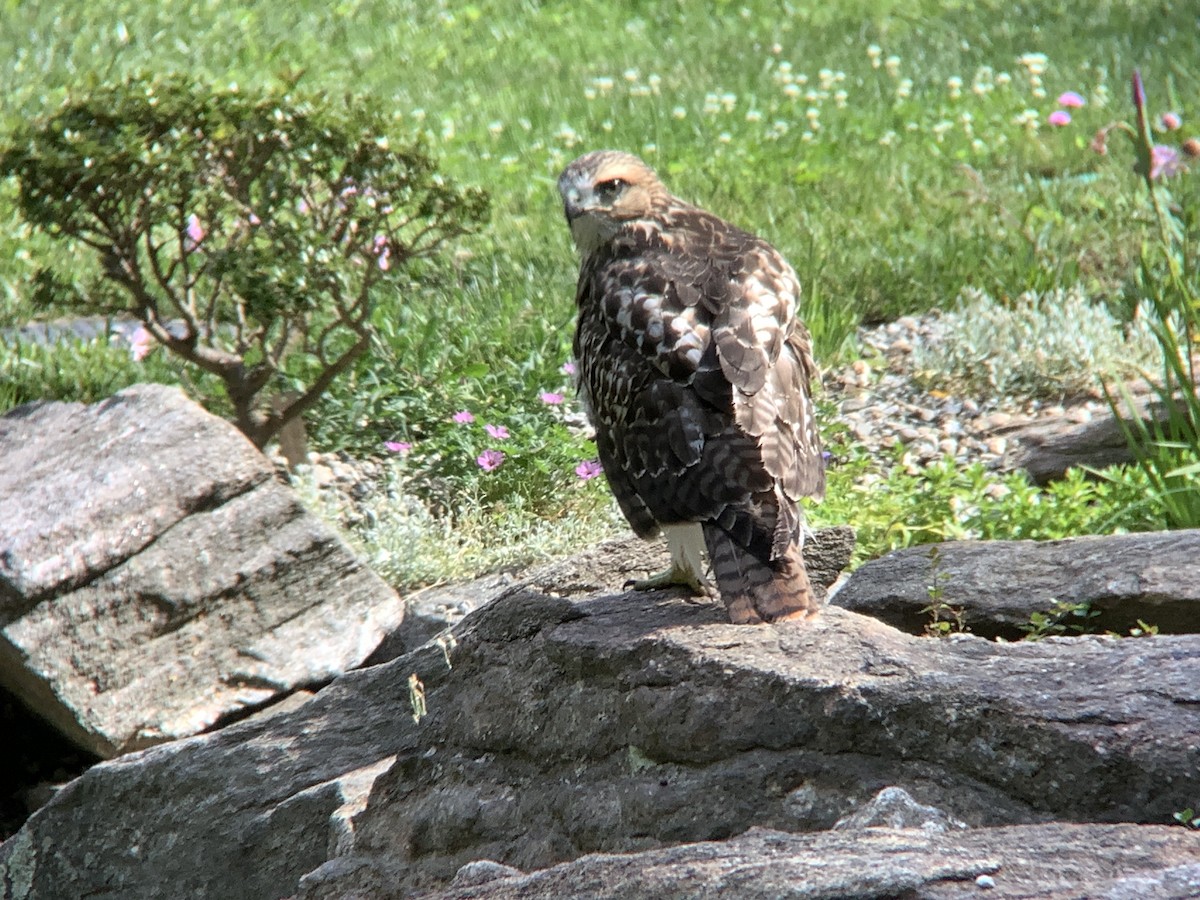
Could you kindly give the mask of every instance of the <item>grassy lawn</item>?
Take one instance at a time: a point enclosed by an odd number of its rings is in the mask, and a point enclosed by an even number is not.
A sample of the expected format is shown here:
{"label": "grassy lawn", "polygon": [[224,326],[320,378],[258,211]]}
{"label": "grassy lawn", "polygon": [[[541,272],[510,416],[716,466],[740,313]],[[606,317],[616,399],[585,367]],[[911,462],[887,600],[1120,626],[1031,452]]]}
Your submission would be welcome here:
{"label": "grassy lawn", "polygon": [[[1100,157],[1088,145],[1098,127],[1130,116],[1128,73],[1140,66],[1156,112],[1176,111],[1188,129],[1197,110],[1200,33],[1192,4],[1127,2],[982,2],[716,3],[495,0],[468,5],[374,0],[259,2],[97,0],[90,4],[0,2],[0,133],[54,106],[73,88],[139,71],[185,71],[220,84],[269,84],[294,77],[338,103],[349,94],[369,94],[394,109],[397,131],[422,133],[450,176],[485,187],[494,197],[491,224],[458,248],[420,291],[379,312],[380,346],[331,396],[310,424],[316,446],[377,453],[384,439],[436,445],[441,460],[455,441],[468,460],[477,449],[445,426],[457,409],[512,426],[514,449],[504,490],[493,489],[471,468],[432,477],[417,451],[400,479],[420,486],[435,512],[476,524],[479,507],[495,510],[515,533],[532,517],[587,515],[612,521],[599,482],[579,491],[567,463],[587,450],[559,413],[539,403],[540,392],[562,390],[572,328],[575,261],[553,187],[558,169],[584,150],[610,146],[638,152],[659,168],[672,189],[769,238],[789,256],[805,283],[804,315],[825,364],[853,359],[855,326],[925,309],[950,307],[964,287],[976,287],[999,299],[1076,283],[1093,299],[1127,311],[1135,292],[1130,279],[1151,220],[1125,150]],[[47,373],[0,391],[7,406],[40,395],[89,399],[148,375],[118,352],[96,347],[53,356],[27,349],[26,371]],[[30,278],[45,261],[88,266],[23,226],[0,189],[0,328],[44,314],[30,306]],[[1046,120],[1066,90],[1085,100],[1063,127]],[[568,444],[558,472],[546,472],[547,440]],[[160,381],[181,377],[172,364],[151,359],[151,375]]]}

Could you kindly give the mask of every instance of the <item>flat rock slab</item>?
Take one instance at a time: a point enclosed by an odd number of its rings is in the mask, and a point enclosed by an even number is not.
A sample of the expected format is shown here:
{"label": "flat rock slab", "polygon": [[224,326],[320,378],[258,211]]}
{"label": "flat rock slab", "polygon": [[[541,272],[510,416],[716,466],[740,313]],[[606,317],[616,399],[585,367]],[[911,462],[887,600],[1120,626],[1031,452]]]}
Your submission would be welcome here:
{"label": "flat rock slab", "polygon": [[[567,560],[549,563],[524,572],[491,574],[471,581],[425,588],[407,597],[405,621],[372,655],[366,664],[379,664],[411,651],[455,626],[469,613],[498,596],[522,587],[545,591],[559,596],[582,595],[623,591],[631,583],[668,568],[670,559],[665,540],[646,542],[631,535],[600,543]],[[823,600],[852,559],[856,538],[854,528],[842,525],[820,529],[807,537],[804,547],[805,564],[818,599]],[[704,599],[695,597],[695,602],[705,603]]]}
{"label": "flat rock slab", "polygon": [[[1164,826],[1046,824],[976,829],[947,833],[880,828],[799,835],[757,828],[726,841],[706,842],[625,855],[591,855],[535,873],[496,877],[422,896],[427,900],[548,900],[585,896],[594,900],[684,900],[734,897],[744,900],[819,900],[899,897],[934,900],[954,898],[1140,898],[1144,900],[1200,896],[1200,833]],[[354,895],[357,900],[384,900],[401,896],[389,891],[382,879],[378,887]],[[456,882],[482,867],[472,865]]]}
{"label": "flat rock slab", "polygon": [[1080,422],[1069,412],[1059,416],[997,429],[993,433],[1005,437],[1009,445],[1003,463],[1006,469],[1023,469],[1035,483],[1042,485],[1063,477],[1069,468],[1085,466],[1096,469],[1135,462],[1137,457],[1125,433],[1130,429],[1136,435],[1144,428],[1152,434],[1159,429],[1168,431],[1172,416],[1186,413],[1181,399],[1177,410],[1162,401],[1153,387],[1145,381],[1134,380],[1114,390],[1121,418],[1109,410],[1089,421]]}
{"label": "flat rock slab", "polygon": [[[365,899],[383,883],[393,897],[446,888],[464,864],[487,859],[528,872],[595,853],[628,853],[733,837],[755,826],[790,832],[827,830],[892,786],[957,822],[977,827],[1061,821],[1166,824],[1200,794],[1200,636],[1053,639],[1032,644],[999,644],[968,636],[939,640],[911,637],[868,617],[831,607],[813,622],[754,627],[729,625],[719,604],[692,602],[675,593],[559,596],[548,586],[516,588],[467,616],[446,645],[429,644],[389,663],[345,674],[297,709],[97,765],[61,791],[0,849],[0,881],[12,899],[102,895],[157,899],[167,883],[174,897]],[[561,569],[560,587],[604,577],[583,557]],[[986,841],[954,862],[966,873],[988,859]]]}
{"label": "flat rock slab", "polygon": [[201,409],[175,388],[142,384],[95,405],[44,403],[23,406],[0,419],[0,628],[0,683],[80,746],[104,758],[196,733],[232,713],[269,702],[299,686],[326,681],[362,661],[402,619],[403,607],[396,594],[274,479],[272,466],[233,426]]}
{"label": "flat rock slab", "polygon": [[[920,634],[931,621],[930,605],[961,611],[962,622],[975,635],[1013,640],[1025,636],[1033,613],[1049,612],[1056,604],[1088,604],[1096,616],[1086,620],[1087,629],[1127,634],[1141,621],[1157,627],[1161,633],[1200,633],[1200,529],[1165,532],[1085,537],[1051,541],[950,542],[898,550],[857,569],[831,601],[838,606],[875,617],[909,633]],[[1066,626],[1084,621],[1067,617]]]}

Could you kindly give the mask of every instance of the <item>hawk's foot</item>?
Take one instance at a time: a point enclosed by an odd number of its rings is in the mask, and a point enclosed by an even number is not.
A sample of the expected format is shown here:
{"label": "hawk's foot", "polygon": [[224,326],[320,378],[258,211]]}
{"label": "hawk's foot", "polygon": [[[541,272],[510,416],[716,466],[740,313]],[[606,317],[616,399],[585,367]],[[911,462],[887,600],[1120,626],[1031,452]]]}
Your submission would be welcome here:
{"label": "hawk's foot", "polygon": [[692,593],[700,595],[710,595],[713,589],[711,584],[704,576],[685,567],[674,564],[667,569],[643,580],[633,580],[626,583],[626,587],[634,590],[645,591],[664,589],[679,586],[688,587]]}
{"label": "hawk's foot", "polygon": [[670,568],[646,579],[632,582],[634,590],[654,590],[677,586],[687,586],[694,594],[711,597],[715,595],[714,585],[707,579],[703,532],[696,522],[664,526],[671,559]]}

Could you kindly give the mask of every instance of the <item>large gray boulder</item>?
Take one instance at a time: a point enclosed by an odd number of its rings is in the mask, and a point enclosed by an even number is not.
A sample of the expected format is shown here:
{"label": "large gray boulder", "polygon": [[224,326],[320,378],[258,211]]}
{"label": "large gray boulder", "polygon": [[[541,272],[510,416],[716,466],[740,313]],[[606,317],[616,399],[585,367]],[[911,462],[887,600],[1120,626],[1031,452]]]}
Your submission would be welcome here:
{"label": "large gray boulder", "polygon": [[1051,541],[950,542],[903,549],[869,562],[854,572],[830,602],[877,618],[909,633],[920,634],[932,620],[932,605],[945,620],[952,609],[963,626],[979,636],[1019,639],[1028,631],[1033,614],[1085,603],[1092,617],[1083,619],[1067,615],[1062,624],[1084,626],[1090,630],[1127,634],[1142,621],[1164,633],[1200,633],[1200,529],[1167,532],[1083,537]]}
{"label": "large gray boulder", "polygon": [[[696,603],[671,591],[650,594],[572,593],[572,587],[608,578],[576,560],[553,585],[512,587],[464,619],[450,640],[341,677],[298,708],[97,765],[61,791],[0,849],[0,881],[10,899],[106,894],[132,899],[160,897],[165,883],[176,898],[383,898],[445,888],[464,864],[487,859],[528,872],[594,853],[627,853],[729,838],[756,826],[791,832],[824,831],[865,806],[882,788],[901,788],[951,835],[961,824],[984,827],[1063,820],[1168,824],[1200,794],[1200,636],[1056,639],[1030,644],[996,644],[969,635],[939,641],[909,636],[868,617],[831,607],[813,622],[759,627],[729,626],[720,603]],[[970,875],[988,844],[982,840],[956,858]]]}
{"label": "large gray boulder", "polygon": [[[558,900],[569,897],[587,897],[591,900],[686,900],[728,898],[743,900],[824,900],[903,897],[918,900],[985,897],[989,900],[1052,898],[1104,898],[1130,900],[1200,897],[1200,834],[1161,826],[1049,824],[984,828],[946,834],[912,829],[876,828],[800,835],[756,828],[734,838],[621,855],[595,854],[528,875],[496,872],[486,881],[457,877],[450,889],[424,895],[425,900]],[[381,900],[394,896],[382,881],[374,888],[354,895],[355,900]]]}
{"label": "large gray boulder", "polygon": [[267,703],[301,686],[324,682],[365,659],[404,615],[401,599],[275,479],[272,465],[232,426],[198,407],[175,388],[141,384],[97,404],[39,403],[17,408],[0,421],[0,684],[82,747],[104,758],[197,733],[226,717]]}

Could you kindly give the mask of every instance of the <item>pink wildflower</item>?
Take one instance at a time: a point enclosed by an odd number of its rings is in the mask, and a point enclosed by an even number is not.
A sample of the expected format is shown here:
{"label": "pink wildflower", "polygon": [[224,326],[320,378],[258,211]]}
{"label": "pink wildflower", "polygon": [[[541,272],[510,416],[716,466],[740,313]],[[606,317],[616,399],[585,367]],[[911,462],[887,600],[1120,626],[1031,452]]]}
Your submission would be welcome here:
{"label": "pink wildflower", "polygon": [[1067,91],[1060,95],[1057,102],[1060,106],[1070,108],[1081,108],[1086,104],[1086,100],[1078,93],[1073,91]]}
{"label": "pink wildflower", "polygon": [[510,437],[509,431],[506,426],[491,424],[489,423],[484,426],[488,435],[494,439],[499,440],[504,440]]}
{"label": "pink wildflower", "polygon": [[197,249],[204,238],[206,233],[197,215],[194,213],[189,215],[185,232],[185,242],[184,240],[185,251],[189,253]]}
{"label": "pink wildflower", "polygon": [[1171,147],[1159,144],[1153,146],[1151,152],[1150,179],[1166,178],[1175,176],[1185,168],[1185,164],[1181,158],[1179,152]]}
{"label": "pink wildflower", "polygon": [[152,351],[154,344],[154,340],[150,332],[143,326],[139,326],[129,337],[131,357],[135,361],[142,361]]}
{"label": "pink wildflower", "polygon": [[390,268],[390,246],[386,235],[381,234],[377,234],[373,240],[372,245],[372,252],[376,255],[378,266],[381,270],[386,271]]}
{"label": "pink wildflower", "polygon": [[542,402],[548,405],[558,405],[564,402],[564,397],[562,394],[553,392],[541,392],[539,396]]}
{"label": "pink wildflower", "polygon": [[1070,113],[1062,109],[1051,112],[1047,119],[1048,123],[1055,126],[1064,126],[1069,125],[1072,119]]}
{"label": "pink wildflower", "polygon": [[561,371],[565,374],[572,376],[576,374],[577,368],[573,361],[566,361],[561,367]]}
{"label": "pink wildflower", "polygon": [[596,477],[601,474],[603,470],[601,464],[596,460],[585,460],[575,467],[575,474],[582,480],[589,480]]}
{"label": "pink wildflower", "polygon": [[503,452],[488,448],[475,459],[480,468],[487,472],[493,471],[503,463],[505,456]]}
{"label": "pink wildflower", "polygon": [[474,422],[475,418],[472,413],[464,409],[453,414],[452,419],[456,424],[469,424]]}
{"label": "pink wildflower", "polygon": [[405,456],[412,448],[412,443],[400,441],[386,441],[384,444],[385,448],[391,452],[398,453]]}
{"label": "pink wildflower", "polygon": [[1160,117],[1161,125],[1164,130],[1171,131],[1179,129],[1182,124],[1182,120],[1179,114],[1174,112],[1167,112]]}

